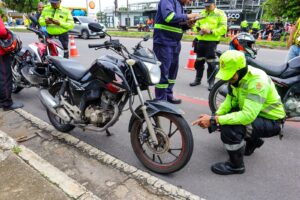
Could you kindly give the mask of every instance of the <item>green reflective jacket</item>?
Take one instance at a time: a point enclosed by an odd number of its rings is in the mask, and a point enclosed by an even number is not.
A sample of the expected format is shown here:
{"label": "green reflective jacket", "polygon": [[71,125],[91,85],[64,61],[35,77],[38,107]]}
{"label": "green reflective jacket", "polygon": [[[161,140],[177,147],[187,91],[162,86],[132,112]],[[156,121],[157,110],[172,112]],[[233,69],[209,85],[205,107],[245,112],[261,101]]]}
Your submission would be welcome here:
{"label": "green reflective jacket", "polygon": [[[220,125],[240,125],[238,124],[246,125],[250,124],[258,117],[262,117],[273,120],[283,119],[286,116],[282,102],[273,82],[271,80],[269,76],[263,71],[259,69],[249,66],[247,74],[241,79],[237,88],[232,86],[232,94],[227,94],[225,101],[221,105],[216,113],[219,117],[218,116],[218,121]],[[240,111],[234,112],[230,112],[233,108],[237,108]]]}
{"label": "green reflective jacket", "polygon": [[[296,24],[298,27],[294,35],[293,42],[293,44],[300,45],[300,18],[299,18]],[[298,39],[299,37],[299,41]]]}
{"label": "green reflective jacket", "polygon": [[[202,10],[200,13],[201,16],[207,16],[203,19],[199,20],[194,24],[193,31],[197,34],[196,38],[199,40],[210,41],[220,41],[221,36],[227,33],[227,17],[224,11],[223,11],[216,8],[211,12],[207,12],[206,10]],[[206,28],[211,30],[213,34],[210,34],[200,35],[198,29],[197,31],[197,27],[201,29],[202,28]]]}
{"label": "green reflective jacket", "polygon": [[256,22],[253,22],[252,27],[252,29],[260,29],[260,23],[258,21],[254,21]]}
{"label": "green reflective jacket", "polygon": [[[43,10],[39,19],[39,24],[42,26],[46,26],[47,30],[48,33],[52,35],[59,35],[65,33],[74,28],[74,21],[70,10],[61,6],[57,9],[51,8],[53,7],[49,4],[50,5],[46,5]],[[60,23],[60,25],[50,24],[47,25],[45,21],[48,18],[52,18],[59,21]]]}
{"label": "green reflective jacket", "polygon": [[249,26],[247,20],[243,20],[245,21],[242,21],[240,26],[242,27],[240,28],[247,28]]}

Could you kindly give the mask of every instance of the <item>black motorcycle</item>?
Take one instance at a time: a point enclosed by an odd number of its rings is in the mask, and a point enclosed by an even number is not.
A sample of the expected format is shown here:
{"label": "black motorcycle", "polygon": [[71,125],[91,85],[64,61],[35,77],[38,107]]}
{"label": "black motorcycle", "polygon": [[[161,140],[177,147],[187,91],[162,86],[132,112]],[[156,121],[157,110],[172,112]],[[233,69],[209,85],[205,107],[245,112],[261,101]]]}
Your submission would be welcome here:
{"label": "black motorcycle", "polygon": [[[112,50],[120,56],[105,55],[95,60],[90,67],[83,66],[75,61],[62,58],[49,56],[48,59],[51,65],[55,66],[61,75],[62,81],[55,84],[47,90],[43,88],[40,92],[41,99],[47,110],[48,117],[55,128],[60,131],[64,132],[68,132],[77,127],[88,130],[100,132],[105,131],[110,136],[109,128],[115,124],[124,110],[125,105],[129,102],[129,108],[132,113],[128,130],[131,135],[131,143],[135,153],[139,160],[149,169],[155,172],[164,174],[174,172],[179,170],[185,166],[191,157],[193,150],[193,137],[189,125],[183,117],[183,112],[173,105],[165,101],[161,101],[153,100],[150,92],[149,87],[158,83],[160,79],[160,64],[155,55],[151,50],[142,47],[140,41],[136,46],[131,54],[126,47],[117,40],[113,40],[109,34],[105,33],[110,39],[102,44],[89,44],[89,48],[101,49],[103,48]],[[94,32],[102,32],[101,26],[96,23],[90,23],[89,28]],[[134,110],[133,105],[135,96],[139,97],[139,106]],[[148,91],[150,100],[145,101],[141,91]],[[145,42],[151,37],[148,35],[144,39]]]}
{"label": "black motorcycle", "polygon": [[[297,117],[300,117],[300,57],[297,57],[291,60],[290,61],[279,66],[273,66],[269,64],[263,63],[254,59],[250,57],[246,57],[247,59],[247,64],[256,68],[262,69],[264,71],[268,74],[274,83],[284,105],[286,113],[288,118],[293,118],[298,121]],[[226,81],[219,80],[214,86],[211,91],[209,95],[209,105],[212,112],[215,113],[220,105],[224,100],[228,92],[228,85]]]}

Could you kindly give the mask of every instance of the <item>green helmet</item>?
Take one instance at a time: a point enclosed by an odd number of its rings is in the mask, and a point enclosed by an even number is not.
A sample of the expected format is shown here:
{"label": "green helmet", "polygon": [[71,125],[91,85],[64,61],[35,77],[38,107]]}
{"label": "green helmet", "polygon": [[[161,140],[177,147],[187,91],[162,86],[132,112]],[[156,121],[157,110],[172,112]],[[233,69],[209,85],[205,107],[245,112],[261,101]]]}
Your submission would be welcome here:
{"label": "green helmet", "polygon": [[244,53],[236,50],[229,50],[227,51],[221,55],[220,60],[220,69],[216,76],[218,78],[222,80],[227,81],[231,79],[237,71],[245,67],[246,67],[246,59]]}

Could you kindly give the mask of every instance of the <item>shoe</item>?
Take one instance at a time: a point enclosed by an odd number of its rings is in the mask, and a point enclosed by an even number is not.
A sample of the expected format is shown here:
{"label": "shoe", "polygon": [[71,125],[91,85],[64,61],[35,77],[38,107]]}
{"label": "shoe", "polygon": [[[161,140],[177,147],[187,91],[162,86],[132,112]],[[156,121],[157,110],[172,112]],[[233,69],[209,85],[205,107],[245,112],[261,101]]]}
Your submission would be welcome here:
{"label": "shoe", "polygon": [[253,140],[255,141],[251,140],[246,142],[245,152],[244,154],[245,156],[249,156],[254,153],[254,152],[256,148],[260,148],[264,143],[264,140],[263,140],[259,138],[260,139]]}
{"label": "shoe", "polygon": [[213,165],[212,164],[211,171],[215,173],[221,175],[241,174],[242,174],[245,172],[245,168],[243,160],[244,152],[244,147],[243,147],[239,149],[234,151],[227,151],[229,155],[229,161],[217,163]]}
{"label": "shoe", "polygon": [[13,102],[13,104],[11,106],[7,107],[3,107],[3,111],[8,111],[16,109],[21,108],[24,106],[22,103],[18,102]]}
{"label": "shoe", "polygon": [[171,98],[173,99],[168,99],[167,101],[173,104],[181,104],[182,100],[181,102],[181,99]]}
{"label": "shoe", "polygon": [[195,81],[189,84],[192,88],[193,87],[201,84],[201,81],[197,79],[195,79]]}
{"label": "shoe", "polygon": [[211,168],[212,172],[213,172],[220,175],[224,175],[239,174],[243,174],[245,171],[245,167],[243,166],[238,168],[233,166],[234,165],[230,162],[229,161],[225,162],[217,163],[213,165],[212,166]]}

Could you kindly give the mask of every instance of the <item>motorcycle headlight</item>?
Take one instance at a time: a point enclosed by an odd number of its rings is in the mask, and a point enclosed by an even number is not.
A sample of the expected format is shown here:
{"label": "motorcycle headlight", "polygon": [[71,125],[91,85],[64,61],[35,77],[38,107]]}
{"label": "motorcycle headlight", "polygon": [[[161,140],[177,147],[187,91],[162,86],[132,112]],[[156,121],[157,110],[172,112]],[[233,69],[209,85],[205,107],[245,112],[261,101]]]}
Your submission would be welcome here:
{"label": "motorcycle headlight", "polygon": [[149,73],[149,76],[151,80],[152,84],[158,84],[160,80],[161,75],[161,71],[160,68],[161,62],[157,61],[156,64],[151,63],[147,62],[144,62],[144,64],[146,67]]}

